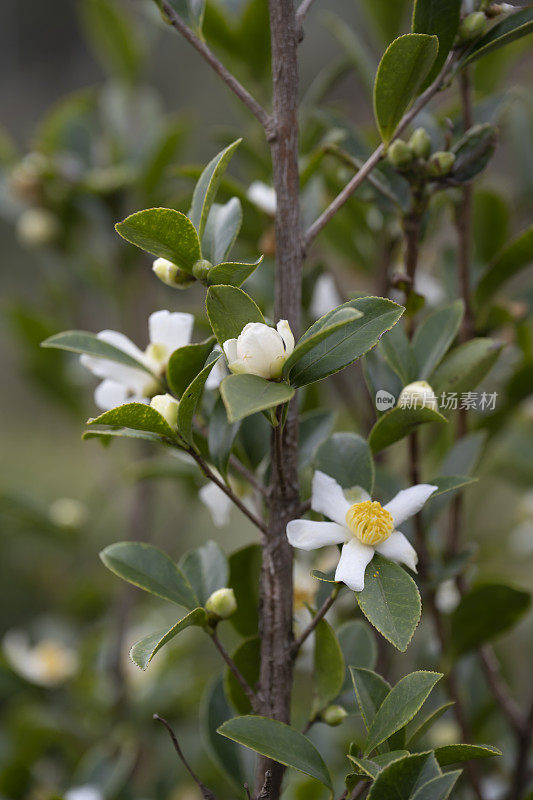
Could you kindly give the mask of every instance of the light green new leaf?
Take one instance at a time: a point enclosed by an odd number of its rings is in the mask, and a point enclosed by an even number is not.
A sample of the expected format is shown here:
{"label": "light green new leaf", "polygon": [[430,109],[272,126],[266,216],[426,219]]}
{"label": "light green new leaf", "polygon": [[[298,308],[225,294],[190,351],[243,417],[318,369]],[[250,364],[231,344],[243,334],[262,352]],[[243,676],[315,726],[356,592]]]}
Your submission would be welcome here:
{"label": "light green new leaf", "polygon": [[419,33],[410,33],[397,38],[389,45],[380,62],[376,75],[374,86],[374,113],[381,136],[385,144],[389,143],[403,115],[418,92],[436,60],[439,47],[438,37]]}
{"label": "light green new leaf", "polygon": [[416,584],[403,568],[376,554],[365,570],[365,583],[363,591],[355,593],[360,609],[374,627],[399,650],[404,652],[411,640],[420,618],[421,610],[420,596]]}
{"label": "light green new leaf", "polygon": [[285,383],[276,383],[254,375],[244,374],[234,374],[225,378],[220,385],[220,391],[227,413],[228,421],[232,423],[258,412],[287,402],[294,396],[295,390]]}
{"label": "light green new leaf", "polygon": [[372,724],[378,710],[384,701],[391,689],[387,681],[378,674],[369,669],[361,668],[350,668],[350,672],[360,712],[367,731],[369,730]]}
{"label": "light green new leaf", "polygon": [[499,288],[521,270],[533,263],[533,225],[531,225],[502,250],[495,258],[481,277],[475,292],[476,303],[481,306],[488,302]]}
{"label": "light green new leaf", "polygon": [[438,75],[453,44],[460,23],[461,0],[415,0],[412,27],[412,32],[437,35],[439,45],[438,54],[430,71],[421,87],[423,91]]}
{"label": "light green new leaf", "polygon": [[179,403],[177,421],[177,425],[180,436],[189,444],[193,444],[193,420],[203,392],[205,384],[210,373],[218,359],[222,357],[219,353],[214,353],[212,357],[201,371],[194,379],[184,392]]}
{"label": "light green new leaf", "polygon": [[173,209],[161,208],[153,208],[137,212],[129,216],[123,221],[116,224],[115,228],[120,235],[129,242],[153,255],[167,259],[186,272],[191,273],[194,265],[201,257],[199,238],[191,221],[183,214]]}
{"label": "light green new leaf", "polygon": [[445,766],[470,760],[485,758],[502,755],[501,751],[494,747],[486,745],[456,744],[452,744],[439,747],[434,750],[435,756],[440,766]]}
{"label": "light green new leaf", "polygon": [[[433,759],[432,753],[418,753],[405,756],[394,761],[380,771],[375,780],[368,795],[368,800],[390,800],[394,797],[409,800],[419,784],[424,778],[426,770],[429,774],[428,763]],[[429,778],[434,777],[430,774]]]}
{"label": "light green new leaf", "polygon": [[299,731],[284,723],[260,716],[246,716],[234,718],[223,724],[218,730],[220,734],[237,742],[250,749],[287,766],[291,767],[320,781],[332,791],[331,778],[328,769],[316,747]]}
{"label": "light green new leaf", "polygon": [[431,376],[431,385],[437,397],[444,393],[461,393],[474,390],[496,362],[502,347],[502,343],[486,338],[475,338],[453,349],[443,360]]}
{"label": "light green new leaf", "polygon": [[214,203],[209,213],[202,239],[202,255],[213,264],[217,265],[225,259],[235,243],[242,224],[242,207],[239,198],[233,197],[224,205]]}
{"label": "light green new leaf", "polygon": [[128,428],[157,434],[166,438],[175,439],[176,434],[162,415],[152,407],[144,403],[132,402],[114,408],[98,416],[87,421],[87,425],[108,425],[112,427]]}
{"label": "light green new leaf", "polygon": [[448,305],[442,307],[429,314],[418,328],[413,338],[413,347],[418,366],[418,379],[427,380],[445,355],[457,334],[464,314],[464,302],[459,299]]}
{"label": "light green new leaf", "polygon": [[[241,642],[231,656],[234,663],[251,688],[255,687],[259,681],[261,656],[260,655],[260,640],[257,635]],[[224,676],[224,684],[226,695],[231,704],[238,714],[246,715],[252,711],[251,702],[231,670],[226,668]]]}
{"label": "light green new leaf", "polygon": [[41,343],[41,347],[60,349],[76,353],[89,355],[114,361],[130,367],[139,369],[152,374],[148,367],[124,351],[99,338],[93,333],[75,330],[70,330],[51,336]]}
{"label": "light green new leaf", "polygon": [[418,788],[413,796],[413,800],[447,800],[454,786],[463,771],[457,770],[436,777],[432,779]]}
{"label": "light green new leaf", "polygon": [[379,708],[369,729],[365,751],[367,755],[403,727],[413,718],[427,698],[435,685],[441,678],[443,674],[427,671],[417,671],[406,676],[397,683],[388,694]]}
{"label": "light green new leaf", "polygon": [[146,670],[149,664],[158,651],[181,631],[192,626],[197,626],[202,627],[207,624],[207,614],[203,608],[196,608],[168,630],[156,632],[145,637],[134,644],[130,651],[130,658],[140,669]]}
{"label": "light green new leaf", "polygon": [[106,567],[123,579],[136,586],[157,596],[192,610],[199,606],[199,601],[185,576],[168,556],[156,547],[145,543],[125,541],[113,544],[107,547],[100,553],[100,557]]}
{"label": "light green new leaf", "polygon": [[224,262],[212,267],[208,272],[207,277],[208,284],[212,286],[217,285],[227,285],[236,287],[240,287],[257,268],[263,262],[263,255],[256,261],[251,263],[237,262]]}
{"label": "light green new leaf", "polygon": [[215,338],[212,337],[200,343],[189,344],[179,348],[173,352],[169,360],[166,373],[169,386],[171,390],[177,397],[181,397],[187,388],[203,368],[207,358],[212,350],[215,343]]}
{"label": "light green new leaf", "polygon": [[451,616],[450,645],[455,655],[461,655],[497,637],[514,626],[530,608],[531,598],[529,593],[501,583],[490,583],[475,587],[465,594]]}
{"label": "light green new leaf", "polygon": [[203,606],[214,591],[227,586],[228,582],[228,566],[226,556],[216,542],[209,541],[200,547],[184,554],[180,560],[178,566],[186,577],[191,585],[202,606]]}
{"label": "light green new leaf", "polygon": [[234,152],[243,139],[237,139],[213,158],[203,171],[194,189],[191,209],[189,215],[192,223],[198,232],[198,238],[202,240],[208,217],[221,181],[225,171]]}
{"label": "light green new leaf", "polygon": [[360,487],[372,495],[374,480],[374,465],[371,452],[367,441],[357,434],[346,432],[336,432],[317,449],[314,464],[315,468],[334,478],[344,489],[350,489],[354,487]]}
{"label": "light green new leaf", "polygon": [[321,620],[315,630],[314,653],[314,668],[313,672],[315,696],[314,709],[315,713],[323,709],[333,701],[340,693],[344,684],[345,672],[345,666],[343,654],[335,632],[326,620]]}
{"label": "light green new leaf", "polygon": [[264,317],[252,298],[239,288],[226,285],[217,285],[209,288],[206,295],[206,304],[207,314],[213,331],[220,345],[229,339],[238,337],[247,323],[258,322],[264,323]]}
{"label": "light green new leaf", "polygon": [[472,62],[532,32],[533,30],[533,8],[525,8],[506,17],[500,22],[493,26],[484,36],[477,40],[461,59],[459,66],[463,67]]}
{"label": "light green new leaf", "polygon": [[396,442],[406,437],[421,425],[434,422],[447,423],[446,417],[429,407],[396,407],[384,413],[377,421],[370,432],[368,441],[373,453],[377,453]]}

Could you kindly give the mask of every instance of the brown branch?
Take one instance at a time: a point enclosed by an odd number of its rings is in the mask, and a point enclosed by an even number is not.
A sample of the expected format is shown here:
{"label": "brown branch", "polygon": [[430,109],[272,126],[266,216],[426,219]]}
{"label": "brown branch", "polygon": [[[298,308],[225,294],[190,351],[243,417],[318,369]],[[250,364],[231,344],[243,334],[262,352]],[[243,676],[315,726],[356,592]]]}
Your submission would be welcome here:
{"label": "brown branch", "polygon": [[237,457],[232,454],[229,462],[232,469],[246,479],[248,482],[257,492],[266,497],[268,496],[268,488],[255,476],[253,472],[246,467]]}
{"label": "brown branch", "polygon": [[247,91],[237,79],[214,54],[204,41],[197,37],[194,33],[166,0],[162,0],[162,8],[164,13],[168,18],[172,26],[182,35],[213,69],[232,91],[251,112],[261,124],[265,130],[269,139],[273,134],[273,122],[272,118],[253,96]]}
{"label": "brown branch", "polygon": [[210,635],[215,645],[234,676],[250,701],[254,710],[257,705],[258,697],[246,680],[229,654],[220,640],[215,630],[213,630]]}
{"label": "brown branch", "polygon": [[194,781],[200,789],[202,796],[205,800],[216,800],[216,796],[214,794],[209,788],[205,786],[192,769],[184,756],[174,732],[168,721],[155,713],[153,715],[153,719],[162,723],[167,730],[169,734],[177,754]]}
{"label": "brown branch", "polygon": [[328,598],[324,602],[311,621],[301,634],[295,641],[292,648],[291,654],[294,659],[303,644],[315,629],[320,621],[323,619],[335,601],[340,591],[340,585],[336,584]]}
{"label": "brown branch", "polygon": [[[328,144],[323,147],[323,152],[336,158],[346,165],[354,169],[356,173],[361,169],[364,163],[361,159],[356,158],[336,145]],[[392,192],[370,172],[367,177],[368,182],[384,197],[396,206],[399,206],[399,200]]]}

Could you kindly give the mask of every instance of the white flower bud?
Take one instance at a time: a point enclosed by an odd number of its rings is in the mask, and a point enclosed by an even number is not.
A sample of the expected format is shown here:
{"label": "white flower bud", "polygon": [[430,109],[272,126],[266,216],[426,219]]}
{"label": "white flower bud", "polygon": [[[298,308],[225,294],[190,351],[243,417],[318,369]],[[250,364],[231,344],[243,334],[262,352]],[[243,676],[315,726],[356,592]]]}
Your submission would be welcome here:
{"label": "white flower bud", "polygon": [[321,720],[329,726],[335,727],[341,724],[347,716],[347,712],[341,705],[330,705],[321,713]]}
{"label": "white flower bud", "polygon": [[228,363],[229,369],[235,373],[244,373],[256,375],[268,379],[280,379],[284,363],[294,348],[294,338],[287,320],[280,320],[275,329],[263,323],[250,323],[246,325],[237,339],[231,339],[224,342],[223,347]]}
{"label": "white flower bud", "polygon": [[226,619],[233,615],[237,609],[237,603],[233,589],[229,588],[221,588],[211,594],[206,603],[205,608],[208,613],[218,620],[222,619]]}
{"label": "white flower bud", "polygon": [[183,289],[195,282],[195,277],[182,270],[172,262],[164,258],[158,258],[153,263],[152,270],[161,281],[167,285],[173,288]]}
{"label": "white flower bud", "polygon": [[413,408],[422,407],[430,408],[436,411],[438,410],[438,401],[431,386],[425,381],[416,381],[409,384],[401,391],[397,405],[402,408]]}
{"label": "white flower bud", "polygon": [[165,394],[156,395],[151,399],[150,406],[153,408],[163,416],[173,430],[177,430],[177,421],[179,402],[173,397],[167,393]]}
{"label": "white flower bud", "polygon": [[54,242],[59,233],[59,225],[56,216],[51,212],[42,208],[30,208],[23,212],[18,220],[16,228],[17,236],[22,243],[30,247],[40,247],[48,245]]}

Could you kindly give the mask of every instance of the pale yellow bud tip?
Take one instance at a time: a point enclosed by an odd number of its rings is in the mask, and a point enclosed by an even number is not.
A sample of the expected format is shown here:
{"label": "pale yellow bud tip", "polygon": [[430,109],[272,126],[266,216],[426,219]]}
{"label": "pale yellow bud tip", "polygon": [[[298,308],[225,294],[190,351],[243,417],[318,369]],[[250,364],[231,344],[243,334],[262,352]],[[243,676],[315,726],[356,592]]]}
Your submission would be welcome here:
{"label": "pale yellow bud tip", "polygon": [[335,727],[341,724],[347,716],[347,712],[341,705],[330,705],[322,712],[321,717],[323,722],[330,726]]}
{"label": "pale yellow bud tip", "polygon": [[430,408],[436,411],[438,410],[438,401],[432,388],[427,381],[416,381],[405,386],[399,396],[397,405],[402,408]]}
{"label": "pale yellow bud tip", "polygon": [[159,279],[168,286],[174,288],[183,289],[195,282],[195,277],[182,270],[172,262],[164,258],[158,258],[153,263],[152,270]]}
{"label": "pale yellow bud tip", "polygon": [[176,399],[167,393],[166,394],[156,395],[151,399],[150,406],[156,410],[160,414],[161,414],[173,430],[177,430],[177,422],[179,403]]}
{"label": "pale yellow bud tip", "polygon": [[222,619],[226,619],[233,615],[237,609],[237,603],[233,589],[229,588],[221,588],[211,594],[206,603],[205,608],[208,613],[218,620]]}

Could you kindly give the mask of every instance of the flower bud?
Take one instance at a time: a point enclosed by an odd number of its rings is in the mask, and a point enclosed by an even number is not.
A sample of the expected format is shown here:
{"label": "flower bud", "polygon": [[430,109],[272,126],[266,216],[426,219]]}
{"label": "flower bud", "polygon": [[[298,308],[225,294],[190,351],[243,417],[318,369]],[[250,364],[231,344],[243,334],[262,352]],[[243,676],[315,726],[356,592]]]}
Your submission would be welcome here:
{"label": "flower bud", "polygon": [[455,156],[452,152],[446,151],[440,151],[433,153],[429,161],[427,173],[430,178],[435,179],[441,178],[449,175],[453,167],[455,160]]}
{"label": "flower bud", "polygon": [[22,243],[30,247],[41,247],[52,244],[57,238],[59,234],[59,224],[55,215],[51,212],[42,208],[30,208],[23,212],[18,220],[16,228],[17,236]]}
{"label": "flower bud", "polygon": [[245,326],[237,339],[231,339],[224,342],[223,347],[228,363],[229,369],[235,373],[246,373],[255,375],[268,379],[280,379],[284,363],[294,348],[294,338],[287,320],[280,320],[275,329],[263,323],[249,323]]}
{"label": "flower bud", "polygon": [[436,411],[438,410],[438,404],[437,399],[432,388],[427,381],[415,381],[404,387],[399,396],[397,406],[403,408],[430,408]]}
{"label": "flower bud", "polygon": [[167,285],[173,288],[183,289],[195,282],[195,278],[188,273],[180,269],[177,265],[166,259],[162,258],[158,258],[153,263],[153,271],[160,280]]}
{"label": "flower bud", "polygon": [[395,168],[401,170],[405,169],[410,166],[414,158],[414,154],[410,146],[405,141],[398,139],[390,145],[388,152],[388,159]]}
{"label": "flower bud", "polygon": [[193,266],[192,272],[195,278],[204,284],[207,280],[207,276],[209,271],[213,265],[208,260],[204,259],[199,259]]}
{"label": "flower bud", "polygon": [[409,140],[408,145],[411,149],[416,157],[425,160],[431,155],[431,138],[424,128],[420,127],[414,131]]}
{"label": "flower bud", "polygon": [[163,416],[173,430],[177,430],[177,421],[179,402],[173,397],[167,393],[165,394],[156,395],[151,399],[150,406]]}
{"label": "flower bud", "polygon": [[212,593],[205,604],[205,611],[216,620],[226,619],[233,615],[237,609],[237,603],[233,589],[229,588],[222,588]]}
{"label": "flower bud", "polygon": [[486,18],[484,13],[480,11],[476,11],[466,16],[462,21],[458,30],[458,39],[461,44],[466,44],[480,37],[484,32],[486,25]]}
{"label": "flower bud", "polygon": [[334,727],[339,726],[347,716],[347,712],[341,705],[330,705],[321,713],[321,720],[328,725]]}

